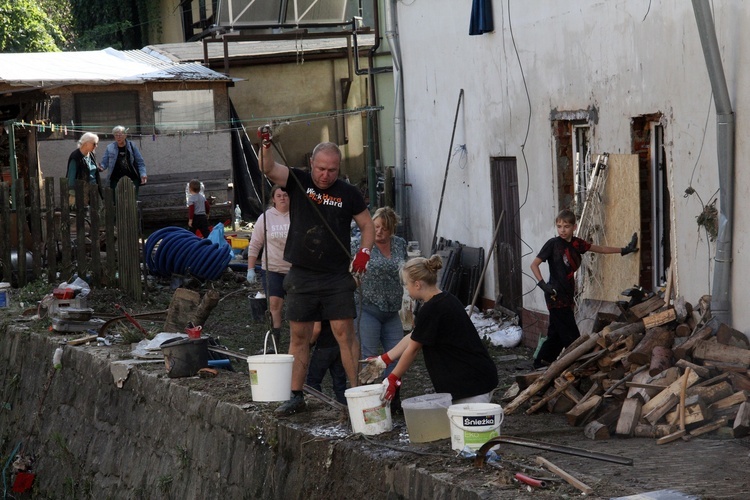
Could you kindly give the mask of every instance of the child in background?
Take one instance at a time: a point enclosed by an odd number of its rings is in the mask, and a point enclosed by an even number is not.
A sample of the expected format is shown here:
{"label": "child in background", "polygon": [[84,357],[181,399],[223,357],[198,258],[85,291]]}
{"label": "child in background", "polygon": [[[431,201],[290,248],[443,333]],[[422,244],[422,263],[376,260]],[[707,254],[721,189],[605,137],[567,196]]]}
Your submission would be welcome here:
{"label": "child in background", "polygon": [[197,235],[204,238],[209,235],[208,216],[210,212],[210,206],[204,195],[201,192],[201,182],[197,179],[193,179],[188,183],[189,193],[187,201],[189,211],[188,222],[189,229]]}
{"label": "child in background", "polygon": [[347,405],[345,396],[346,384],[346,374],[342,362],[339,346],[333,334],[328,320],[315,323],[312,340],[315,347],[312,352],[305,384],[321,392],[321,383],[327,371],[330,372],[335,399],[342,404]]}
{"label": "child in background", "polygon": [[[628,245],[623,248],[594,245],[573,235],[577,227],[575,213],[566,209],[559,212],[556,218],[557,237],[552,238],[546,242],[530,266],[539,287],[543,290],[549,313],[549,324],[546,338],[533,362],[534,368],[540,368],[555,361],[562,351],[580,336],[574,312],[575,280],[574,276],[581,263],[583,253],[588,251],[605,254],[619,253],[623,256],[638,251],[637,244],[638,239],[635,233]],[[549,281],[545,282],[539,267],[542,262],[548,262],[549,272]]]}

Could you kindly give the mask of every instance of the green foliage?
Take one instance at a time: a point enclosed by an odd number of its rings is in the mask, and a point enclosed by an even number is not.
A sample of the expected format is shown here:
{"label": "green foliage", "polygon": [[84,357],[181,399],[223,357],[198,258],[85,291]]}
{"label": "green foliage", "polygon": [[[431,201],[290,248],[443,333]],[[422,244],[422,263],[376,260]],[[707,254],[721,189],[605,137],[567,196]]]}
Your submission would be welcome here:
{"label": "green foliage", "polygon": [[60,51],[58,43],[63,41],[62,33],[42,8],[39,2],[31,0],[0,0],[0,52],[10,53],[33,52],[43,52]]}
{"label": "green foliage", "polygon": [[149,44],[149,29],[159,30],[161,25],[159,19],[159,3],[148,0],[69,0],[74,21],[74,29],[78,36],[76,45],[78,50],[92,50],[110,47],[122,50],[139,49]]}

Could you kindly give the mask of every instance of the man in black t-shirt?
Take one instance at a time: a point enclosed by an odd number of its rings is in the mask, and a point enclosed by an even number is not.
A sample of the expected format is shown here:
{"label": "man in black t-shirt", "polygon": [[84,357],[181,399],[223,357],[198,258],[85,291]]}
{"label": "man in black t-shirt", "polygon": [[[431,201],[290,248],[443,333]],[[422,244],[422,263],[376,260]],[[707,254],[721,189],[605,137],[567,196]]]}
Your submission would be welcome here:
{"label": "man in black t-shirt", "polygon": [[359,227],[362,235],[360,248],[351,264],[351,270],[359,275],[365,272],[375,235],[373,222],[362,195],[357,188],[339,179],[341,156],[338,146],[330,142],[318,144],[312,152],[310,173],[275,162],[270,146],[270,130],[264,127],[260,160],[262,170],[272,182],[286,188],[290,198],[290,225],[284,257],[292,266],[284,281],[284,288],[287,293],[287,318],[290,323],[291,336],[289,353],[294,355],[291,399],[274,411],[281,416],[294,414],[305,409],[303,387],[309,364],[310,342],[315,321],[329,320],[340,349],[342,361],[351,387],[357,386],[357,365],[360,354],[359,345],[355,337],[353,319],[356,313],[354,301],[356,282],[350,271],[350,229],[352,218]]}
{"label": "man in black t-shirt", "polygon": [[127,139],[127,131],[124,126],[117,125],[112,131],[115,141],[108,145],[102,158],[101,169],[110,171],[109,178],[110,188],[114,191],[118,183],[123,177],[127,177],[133,182],[136,189],[136,197],[140,186],[146,184],[148,179],[146,171],[146,166],[141,153],[136,145],[131,141]]}

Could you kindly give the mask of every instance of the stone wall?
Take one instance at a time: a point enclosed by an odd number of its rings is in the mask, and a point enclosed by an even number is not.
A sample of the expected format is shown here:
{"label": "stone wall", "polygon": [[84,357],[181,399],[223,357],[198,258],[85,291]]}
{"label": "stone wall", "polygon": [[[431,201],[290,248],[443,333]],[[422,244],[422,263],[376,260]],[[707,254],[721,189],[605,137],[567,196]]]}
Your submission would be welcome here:
{"label": "stone wall", "polygon": [[115,357],[104,348],[64,347],[62,370],[53,370],[52,356],[59,340],[15,325],[0,328],[0,386],[3,390],[0,405],[0,452],[3,463],[18,444],[22,454],[35,456],[34,495],[46,498],[178,498],[182,499],[301,498],[449,498],[457,500],[483,498],[486,493],[454,482],[452,478],[435,475],[407,460],[404,454],[370,446],[358,439],[328,439],[315,436],[296,421],[269,418],[270,412],[244,408],[191,389],[165,377],[163,370],[134,368],[120,389],[115,385],[110,367]]}

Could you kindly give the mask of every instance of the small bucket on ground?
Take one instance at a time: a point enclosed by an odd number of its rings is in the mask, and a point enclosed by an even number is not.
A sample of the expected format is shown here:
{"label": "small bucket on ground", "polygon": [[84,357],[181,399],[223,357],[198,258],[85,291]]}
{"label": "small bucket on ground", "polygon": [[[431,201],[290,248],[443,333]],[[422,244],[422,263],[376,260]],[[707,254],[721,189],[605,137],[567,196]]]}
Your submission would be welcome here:
{"label": "small bucket on ground", "polygon": [[250,311],[252,320],[256,322],[260,322],[264,321],[265,317],[265,312],[267,308],[267,301],[265,297],[259,298],[257,297],[249,298],[250,302]]}
{"label": "small bucket on ground", "polygon": [[452,404],[452,397],[450,393],[436,393],[434,394],[427,394],[406,399],[402,401],[402,407],[409,435],[410,442],[417,443],[429,442],[449,438],[451,434],[450,425],[447,414],[447,410]]}
{"label": "small bucket on ground", "polygon": [[462,451],[466,446],[474,451],[478,450],[482,445],[491,439],[500,435],[500,427],[504,417],[501,405],[490,403],[467,403],[465,404],[451,405],[447,410],[451,431],[451,444],[453,450]]}
{"label": "small bucket on ground", "polygon": [[383,384],[372,384],[352,388],[345,390],[345,396],[347,401],[348,411],[353,432],[368,435],[375,435],[392,430],[392,422],[390,406],[380,399],[383,389]]}
{"label": "small bucket on ground", "polygon": [[171,378],[175,378],[195,376],[201,368],[208,368],[208,338],[192,339],[177,338],[168,340],[161,344],[160,347],[164,356],[167,374]]}
{"label": "small bucket on ground", "polygon": [[0,282],[0,308],[7,308],[9,305],[9,292],[11,288],[11,284],[7,282]]}
{"label": "small bucket on ground", "polygon": [[251,356],[247,358],[250,378],[252,399],[257,402],[265,402],[286,401],[290,399],[291,393],[292,371],[294,357],[290,354],[267,354],[269,335],[273,342],[274,352],[278,352],[274,337],[267,331],[264,343],[264,354]]}

